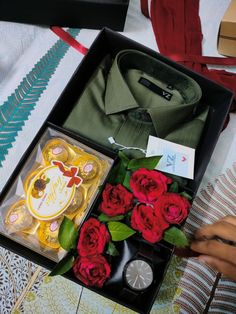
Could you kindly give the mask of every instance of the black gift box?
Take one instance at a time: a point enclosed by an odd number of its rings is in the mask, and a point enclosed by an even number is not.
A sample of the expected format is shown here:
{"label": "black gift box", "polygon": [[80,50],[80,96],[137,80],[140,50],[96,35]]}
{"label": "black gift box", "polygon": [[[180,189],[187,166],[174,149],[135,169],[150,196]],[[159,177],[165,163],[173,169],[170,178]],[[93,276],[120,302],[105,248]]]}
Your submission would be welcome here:
{"label": "black gift box", "polygon": [[85,28],[100,29],[106,26],[115,30],[123,31],[129,2],[129,0],[43,0],[39,1],[21,0],[0,0],[0,20],[44,25]]}
{"label": "black gift box", "polygon": [[[203,95],[201,101],[203,104],[207,104],[210,108],[200,143],[196,151],[195,162],[195,175],[194,180],[188,180],[186,188],[192,195],[195,195],[210,159],[218,138],[221,132],[233,98],[232,92],[222,87],[200,75],[170,60],[148,48],[108,29],[104,29],[98,36],[76,71],[60,97],[51,113],[27,151],[5,187],[1,197],[3,199],[9,188],[47,125],[54,127],[108,155],[114,156],[112,153],[100,146],[93,143],[85,138],[78,137],[75,133],[67,131],[62,128],[63,123],[81,94],[91,76],[104,57],[108,54],[114,57],[118,52],[124,49],[135,49],[149,54],[153,57],[159,59],[167,64],[188,75],[198,82],[202,90]],[[125,240],[118,248],[121,252],[121,258],[114,262],[114,266],[112,270],[112,277],[107,282],[102,289],[90,288],[91,290],[126,306],[140,313],[148,313],[151,309],[153,303],[157,295],[173,251],[173,246],[167,244],[163,241],[154,246],[148,244],[138,238]],[[137,297],[130,297],[130,295],[123,292],[124,285],[123,280],[123,273],[124,265],[131,259],[136,258],[140,255],[147,259],[149,259],[154,268],[154,281],[151,287],[145,292]],[[55,263],[40,255],[0,235],[0,244],[10,250],[50,269],[54,267]],[[75,277],[71,271],[64,275],[67,278],[81,284]],[[96,203],[89,214],[96,215]],[[143,246],[145,249],[146,254],[143,254]]]}
{"label": "black gift box", "polygon": [[210,108],[201,139],[196,151],[195,157],[194,180],[188,180],[186,188],[192,195],[195,195],[200,184],[220,134],[222,130],[233,99],[233,93],[229,90],[200,75],[148,48],[108,29],[104,29],[98,36],[92,45],[83,61],[80,65],[65,89],[50,116],[48,120],[57,125],[62,125],[66,119],[71,110],[73,105],[78,99],[86,84],[98,65],[107,54],[111,54],[114,57],[120,51],[124,49],[135,49],[148,54],[153,57],[158,59],[167,64],[191,77],[200,85],[202,92],[201,104],[207,104]]}

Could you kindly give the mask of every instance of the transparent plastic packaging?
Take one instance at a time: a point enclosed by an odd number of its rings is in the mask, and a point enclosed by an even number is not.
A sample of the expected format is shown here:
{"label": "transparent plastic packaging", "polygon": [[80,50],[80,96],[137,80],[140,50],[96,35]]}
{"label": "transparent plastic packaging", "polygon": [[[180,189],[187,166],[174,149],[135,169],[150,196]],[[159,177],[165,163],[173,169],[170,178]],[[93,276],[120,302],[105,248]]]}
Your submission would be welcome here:
{"label": "transparent plastic packaging", "polygon": [[20,173],[2,203],[0,209],[1,217],[0,232],[8,237],[41,254],[55,261],[59,261],[65,252],[60,246],[58,239],[58,234],[59,228],[64,216],[72,220],[78,228],[85,218],[98,192],[98,188],[104,181],[113,163],[112,159],[97,151],[51,128],[47,128],[43,135],[27,160]]}

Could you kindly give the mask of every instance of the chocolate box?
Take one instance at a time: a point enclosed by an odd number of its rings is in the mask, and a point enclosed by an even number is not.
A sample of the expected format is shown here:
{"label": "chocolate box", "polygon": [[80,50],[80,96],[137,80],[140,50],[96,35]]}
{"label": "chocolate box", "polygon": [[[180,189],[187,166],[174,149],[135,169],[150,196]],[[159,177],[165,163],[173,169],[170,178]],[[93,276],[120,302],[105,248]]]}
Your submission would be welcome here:
{"label": "chocolate box", "polygon": [[[103,29],[96,39],[59,98],[47,120],[30,146],[5,187],[1,195],[0,200],[4,200],[8,192],[25,163],[29,155],[44,132],[46,127],[50,127],[63,133],[68,136],[73,138],[112,158],[115,158],[115,153],[93,142],[74,133],[63,129],[62,126],[66,118],[72,109],[101,60],[108,54],[114,57],[118,52],[124,49],[135,49],[144,52],[193,78],[200,86],[202,90],[202,102],[210,107],[207,119],[200,142],[196,151],[195,162],[195,175],[194,180],[188,180],[186,190],[193,195],[195,195],[200,184],[203,176],[212,154],[228,113],[233,97],[232,92],[222,87],[200,75],[170,60],[150,49],[119,34],[108,29]],[[173,252],[173,246],[168,244],[163,241],[155,245],[150,245],[139,238],[132,237],[118,244],[118,249],[120,253],[120,258],[115,258],[111,277],[101,289],[95,288],[88,288],[112,300],[128,307],[140,313],[149,313],[156,298]],[[154,275],[153,279],[153,283],[148,290],[138,295],[127,290],[123,281],[123,272],[127,264],[127,262],[137,257],[148,260],[152,266]],[[55,262],[28,248],[26,248],[1,234],[0,237],[0,244],[6,248],[35,262],[49,269],[54,269]],[[87,217],[97,216],[96,208],[100,198],[97,198],[90,210]],[[83,285],[74,275],[72,271],[65,273],[65,277],[78,283]]]}
{"label": "chocolate box", "polygon": [[45,25],[84,28],[100,29],[106,26],[115,30],[122,31],[124,28],[129,1],[130,0],[51,0],[46,0],[36,1],[24,0],[20,1],[16,0],[0,0],[0,20],[25,23]]}
{"label": "chocolate box", "polygon": [[72,221],[78,229],[88,214],[91,206],[99,191],[99,186],[102,185],[113,163],[113,159],[72,138],[67,136],[63,133],[51,128],[46,128],[27,160],[4,200],[1,206],[0,217],[0,232],[15,241],[52,260],[58,262],[67,252],[60,247],[58,239],[58,234],[61,222],[65,216]]}

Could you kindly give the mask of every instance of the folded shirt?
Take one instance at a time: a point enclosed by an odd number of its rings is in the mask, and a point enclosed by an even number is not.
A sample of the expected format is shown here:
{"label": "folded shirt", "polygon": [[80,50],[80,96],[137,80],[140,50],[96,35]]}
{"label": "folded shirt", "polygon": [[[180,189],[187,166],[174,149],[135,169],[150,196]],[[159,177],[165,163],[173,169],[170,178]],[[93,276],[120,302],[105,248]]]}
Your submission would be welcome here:
{"label": "folded shirt", "polygon": [[[126,147],[135,147],[146,150],[149,135],[160,137],[176,143],[196,148],[200,139],[208,111],[208,107],[199,103],[202,94],[200,86],[191,78],[161,61],[139,51],[133,50],[123,50],[117,54],[114,60],[107,55],[96,70],[64,124],[64,127],[109,148],[115,148],[114,144],[109,143],[108,138],[113,137],[115,142]],[[137,150],[130,150],[129,153],[135,158],[142,153]]]}

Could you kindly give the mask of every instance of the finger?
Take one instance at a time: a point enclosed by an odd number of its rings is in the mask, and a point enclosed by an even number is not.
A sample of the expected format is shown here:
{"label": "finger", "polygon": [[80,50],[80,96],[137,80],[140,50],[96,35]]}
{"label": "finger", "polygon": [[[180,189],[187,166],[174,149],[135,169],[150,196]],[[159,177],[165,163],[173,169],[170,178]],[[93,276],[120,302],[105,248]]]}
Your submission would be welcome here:
{"label": "finger", "polygon": [[201,255],[197,258],[200,260],[204,262],[218,271],[222,273],[230,279],[235,280],[236,280],[236,266],[230,263],[220,259],[215,258],[210,256],[205,255]]}
{"label": "finger", "polygon": [[191,247],[192,250],[203,254],[212,256],[217,258],[224,259],[224,260],[233,264],[236,264],[236,247],[226,244],[218,242],[220,241],[212,240],[208,240],[206,241],[196,241],[192,242]]}
{"label": "finger", "polygon": [[229,216],[225,216],[222,220],[232,224],[232,225],[236,226],[236,216],[228,215]]}
{"label": "finger", "polygon": [[199,240],[202,239],[211,239],[217,236],[218,237],[226,240],[235,241],[236,239],[236,226],[226,221],[222,221],[222,220],[210,225],[206,225],[196,231],[195,236],[195,238]]}

